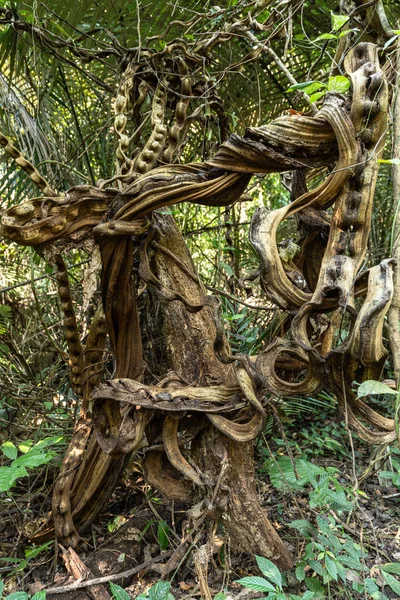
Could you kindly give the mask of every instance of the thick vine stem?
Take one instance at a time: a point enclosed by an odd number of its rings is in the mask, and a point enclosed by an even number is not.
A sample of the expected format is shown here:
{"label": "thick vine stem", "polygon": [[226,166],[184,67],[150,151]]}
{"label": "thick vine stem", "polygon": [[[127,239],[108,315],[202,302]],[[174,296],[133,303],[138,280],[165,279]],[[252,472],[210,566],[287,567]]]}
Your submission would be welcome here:
{"label": "thick vine stem", "polygon": [[163,441],[166,454],[171,464],[186,478],[193,482],[196,485],[201,487],[204,485],[202,477],[199,474],[188,462],[183,456],[179,447],[178,437],[179,417],[166,415],[164,419],[163,432]]}
{"label": "thick vine stem", "polygon": [[72,302],[72,298],[69,283],[67,268],[60,254],[56,260],[58,288],[61,306],[64,316],[65,335],[68,349],[71,384],[78,397],[82,397],[83,370],[84,362],[79,332],[74,309]]}
{"label": "thick vine stem", "polygon": [[19,167],[27,174],[32,181],[42,192],[44,196],[53,197],[59,196],[57,193],[43,177],[32,163],[27,160],[22,154],[1,131],[0,134],[0,145],[4,147],[5,152],[11,156]]}
{"label": "thick vine stem", "polygon": [[174,154],[180,141],[181,133],[186,121],[187,108],[189,104],[192,90],[191,85],[191,79],[188,75],[189,71],[187,64],[181,57],[178,57],[179,74],[181,78],[181,83],[180,96],[177,102],[175,110],[175,123],[170,128],[168,134],[168,145],[163,154],[163,161],[167,163],[172,162]]}
{"label": "thick vine stem", "polygon": [[167,88],[171,77],[168,74],[158,85],[154,94],[152,108],[151,125],[152,123],[152,131],[146,144],[134,162],[134,171],[140,173],[146,173],[152,169],[156,163],[162,152],[167,135],[167,128],[164,122],[165,116],[165,111],[167,100]]}
{"label": "thick vine stem", "polygon": [[[400,164],[393,163],[392,167],[393,205],[394,218],[392,255],[396,262],[394,265],[394,287],[393,300],[388,315],[388,320],[389,324],[388,331],[393,360],[393,366],[397,388],[400,389],[400,205]],[[397,72],[396,83],[396,93],[393,110],[392,151],[393,158],[399,160],[400,158],[400,46],[398,42],[397,49],[396,72]]]}

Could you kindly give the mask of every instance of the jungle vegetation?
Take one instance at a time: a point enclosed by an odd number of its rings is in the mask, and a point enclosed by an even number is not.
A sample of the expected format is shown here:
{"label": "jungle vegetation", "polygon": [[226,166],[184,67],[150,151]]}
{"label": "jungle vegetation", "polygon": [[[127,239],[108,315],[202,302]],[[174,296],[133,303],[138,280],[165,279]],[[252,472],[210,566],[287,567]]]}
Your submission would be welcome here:
{"label": "jungle vegetation", "polygon": [[400,131],[399,68],[400,9],[395,1],[225,0],[221,3],[104,0],[71,2],[0,2],[0,211],[0,357],[1,513],[0,571],[8,598],[76,593],[98,598],[200,596],[207,600],[238,595],[242,585],[269,598],[394,598],[400,595],[399,497],[400,259]]}

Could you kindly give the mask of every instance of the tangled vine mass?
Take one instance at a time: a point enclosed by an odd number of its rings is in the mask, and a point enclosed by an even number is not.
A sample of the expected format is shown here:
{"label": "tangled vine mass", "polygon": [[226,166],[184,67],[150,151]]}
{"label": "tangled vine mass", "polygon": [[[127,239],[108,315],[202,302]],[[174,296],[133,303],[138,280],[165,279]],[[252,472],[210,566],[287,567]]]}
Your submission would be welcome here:
{"label": "tangled vine mass", "polygon": [[[392,259],[387,259],[366,271],[360,271],[366,255],[378,168],[377,158],[384,146],[388,115],[388,87],[375,44],[361,41],[344,55],[343,68],[352,85],[349,94],[329,93],[315,114],[286,114],[263,126],[248,128],[243,137],[233,134],[224,141],[212,159],[202,163],[172,164],[188,124],[187,108],[195,87],[191,71],[195,60],[176,48],[164,53],[170,70],[155,87],[135,61],[128,61],[114,105],[117,142],[115,177],[96,186],[80,185],[58,195],[3,134],[0,143],[41,189],[42,195],[8,209],[2,219],[1,232],[9,240],[32,247],[57,265],[58,290],[63,311],[72,387],[82,402],[81,414],[54,490],[52,519],[57,534],[65,544],[75,546],[80,540],[79,532],[92,521],[99,507],[111,492],[125,459],[141,448],[150,447],[142,464],[148,481],[170,498],[184,500],[193,497],[193,488],[206,489],[211,483],[193,459],[185,457],[183,440],[190,417],[201,412],[221,434],[238,444],[252,441],[262,432],[270,406],[270,397],[313,396],[323,387],[336,395],[339,407],[359,436],[370,443],[389,443],[396,439],[395,421],[382,416],[355,396],[353,381],[379,380],[388,354],[382,342],[382,328],[393,294]],[[290,317],[285,337],[277,337],[259,356],[231,355],[215,297],[206,294],[192,265],[164,243],[158,210],[182,202],[213,206],[230,206],[240,199],[254,173],[293,172],[290,204],[275,210],[259,209],[253,217],[249,239],[257,252],[260,265],[259,283],[268,300],[285,311]],[[190,314],[206,312],[213,317],[214,353],[226,374],[225,380],[188,381],[172,369],[156,385],[143,382],[144,367],[138,301],[138,283],[154,288],[166,303],[181,303]],[[72,247],[80,247],[93,238],[101,250],[102,305],[97,308],[85,344],[81,341],[62,253]],[[164,255],[201,291],[195,301],[154,272],[154,254]],[[300,229],[300,253],[292,260],[285,260],[278,251],[277,232],[284,219],[295,216]],[[152,93],[151,133],[140,152],[130,153],[138,140],[127,132],[128,116],[137,122],[150,89]],[[101,364],[108,335],[115,360],[114,379],[103,382]],[[290,360],[305,377],[299,381],[292,377],[284,378],[282,367]],[[175,99],[175,121],[169,128],[165,122],[165,110],[171,94]],[[335,332],[344,318],[348,320],[349,335],[337,346]],[[308,191],[307,182],[316,169],[325,174],[321,183]],[[163,460],[174,466],[175,477],[164,472]],[[35,539],[44,539],[52,529],[48,523]],[[161,440],[162,445],[151,449],[154,440]]]}

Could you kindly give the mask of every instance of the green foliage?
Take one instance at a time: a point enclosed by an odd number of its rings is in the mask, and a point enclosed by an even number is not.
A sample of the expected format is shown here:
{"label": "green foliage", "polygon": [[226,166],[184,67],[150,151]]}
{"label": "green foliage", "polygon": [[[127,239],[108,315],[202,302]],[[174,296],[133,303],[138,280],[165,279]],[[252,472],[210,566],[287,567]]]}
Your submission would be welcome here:
{"label": "green foliage", "polygon": [[238,580],[236,582],[251,590],[259,592],[263,592],[267,594],[265,597],[269,600],[299,600],[297,599],[309,600],[314,597],[313,592],[307,591],[301,596],[294,594],[284,592],[283,578],[279,570],[272,562],[265,558],[258,556],[256,556],[257,565],[265,578],[254,576],[245,577]]}
{"label": "green foliage", "polygon": [[290,489],[294,491],[302,489],[307,485],[311,485],[313,489],[309,492],[309,502],[311,508],[318,508],[332,509],[342,511],[348,511],[353,510],[354,506],[347,498],[346,491],[335,476],[339,471],[333,467],[323,468],[303,459],[296,459],[293,466],[291,459],[288,457],[280,457],[276,460],[271,458],[267,463],[266,468],[273,486],[281,490]]}
{"label": "green foliage", "polygon": [[116,600],[130,600],[130,595],[120,586],[111,582],[110,583],[110,590],[112,594],[112,598]]}
{"label": "green foliage", "polygon": [[367,380],[360,384],[357,390],[357,397],[359,398],[364,397],[370,395],[380,395],[385,394],[396,395],[399,393],[395,390],[394,390],[384,383],[378,381],[372,380]]}
{"label": "green foliage", "polygon": [[[21,444],[18,448],[10,441],[4,442],[0,448],[5,456],[12,461],[10,465],[0,467],[0,492],[4,492],[11,489],[19,478],[28,476],[28,468],[30,469],[38,467],[48,463],[57,455],[56,452],[46,449],[49,447],[60,443],[64,439],[59,436],[53,436],[39,441],[35,444],[32,442]],[[18,458],[18,450],[21,452]]]}
{"label": "green foliage", "polygon": [[337,526],[335,519],[330,515],[325,516],[317,515],[316,520],[316,527],[306,520],[295,520],[289,526],[298,531],[309,541],[305,548],[304,554],[295,571],[296,577],[299,581],[305,581],[307,572],[311,570],[319,576],[324,584],[340,580],[346,585],[346,575],[349,569],[356,573],[362,573],[368,571],[363,562],[367,554],[342,528]]}
{"label": "green foliage", "polygon": [[328,92],[344,94],[350,89],[350,82],[347,77],[339,75],[340,76],[335,76],[329,77],[327,84],[320,81],[311,81],[293,85],[288,88],[287,92],[292,92],[298,90],[310,95],[310,101],[315,102],[324,96]]}
{"label": "green foliage", "polygon": [[158,522],[157,529],[157,537],[160,548],[163,551],[167,549],[169,545],[169,540],[168,536],[170,531],[168,524],[163,520],[159,520]]}
{"label": "green foliage", "polygon": [[136,600],[174,600],[174,596],[170,592],[171,583],[164,581],[158,581],[156,584],[149,588],[146,593],[137,596]]}
{"label": "green foliage", "polygon": [[[7,576],[11,576],[19,572],[21,572],[28,566],[30,561],[40,554],[47,551],[53,544],[55,540],[51,540],[39,546],[35,546],[29,547],[25,549],[25,558],[1,557],[0,560],[9,563],[10,567],[9,566],[10,571]],[[14,567],[10,566],[14,564]]]}
{"label": "green foliage", "polygon": [[[398,459],[392,456],[390,462],[392,467],[392,471],[383,470],[379,471],[379,477],[385,479],[391,480],[392,484],[400,490],[400,456]],[[400,450],[397,448],[392,448],[392,454],[396,455],[400,455]]]}

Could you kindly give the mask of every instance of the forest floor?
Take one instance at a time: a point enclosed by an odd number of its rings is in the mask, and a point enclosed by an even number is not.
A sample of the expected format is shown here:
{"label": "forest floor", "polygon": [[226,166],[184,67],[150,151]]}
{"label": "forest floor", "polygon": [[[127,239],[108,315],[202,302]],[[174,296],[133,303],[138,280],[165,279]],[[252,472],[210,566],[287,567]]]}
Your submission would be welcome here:
{"label": "forest floor", "polygon": [[[257,444],[258,485],[260,496],[271,520],[293,555],[295,567],[284,578],[284,598],[292,598],[308,589],[314,591],[314,598],[400,598],[395,590],[400,589],[400,456],[397,448],[369,447],[348,431],[333,409],[323,409],[316,422],[314,413],[284,418],[284,436],[269,431]],[[206,541],[209,530],[206,524],[193,546],[180,544],[186,526],[186,506],[164,501],[145,485],[139,469],[126,473],[102,514],[85,539],[85,544],[69,557],[69,568],[65,567],[65,550],[53,542],[36,549],[28,540],[28,532],[32,532],[51,505],[51,482],[58,471],[49,467],[46,481],[39,479],[27,495],[22,482],[0,500],[0,576],[5,585],[4,594],[23,590],[31,595],[50,588],[76,583],[76,568],[88,569],[86,579],[115,575],[134,569],[136,573],[114,579],[114,583],[126,589],[127,597],[114,588],[114,597],[129,599],[144,594],[162,578],[162,566],[174,553],[176,566],[166,579],[171,583],[169,593],[179,600],[202,596],[193,556]],[[219,600],[256,598],[267,594],[246,589],[236,581],[246,576],[261,574],[254,560],[223,543],[222,532],[215,532],[214,551],[208,566],[207,580],[210,597]],[[47,597],[63,600],[82,600],[88,597],[104,599],[111,597],[109,582],[94,588],[87,587]],[[166,589],[161,587],[154,596],[150,591],[150,600],[167,600]],[[382,567],[387,569],[390,585]],[[24,600],[25,595],[12,600]]]}

